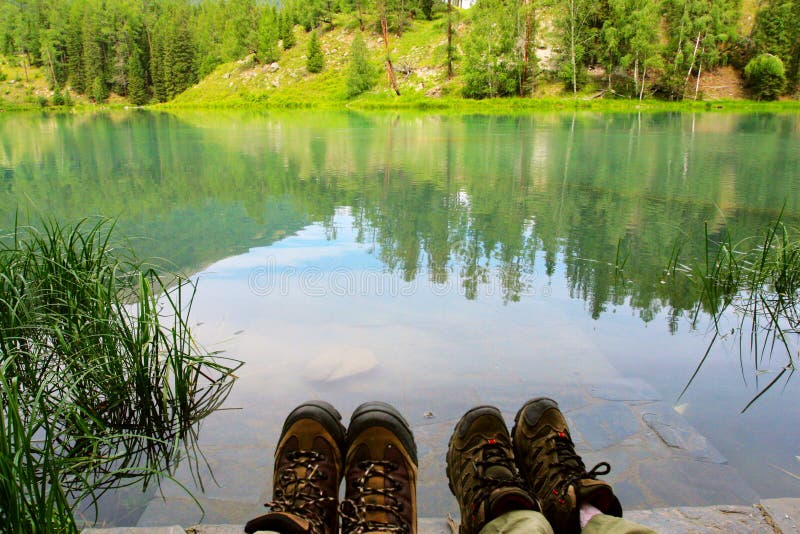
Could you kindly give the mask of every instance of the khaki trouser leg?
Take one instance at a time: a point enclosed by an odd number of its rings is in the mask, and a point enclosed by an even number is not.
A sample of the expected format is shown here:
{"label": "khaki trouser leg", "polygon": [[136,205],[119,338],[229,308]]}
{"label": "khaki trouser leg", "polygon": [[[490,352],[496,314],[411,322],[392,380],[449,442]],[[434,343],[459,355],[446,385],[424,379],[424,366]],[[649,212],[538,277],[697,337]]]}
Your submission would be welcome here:
{"label": "khaki trouser leg", "polygon": [[592,518],[582,530],[582,533],[589,534],[657,534],[651,529],[624,519],[608,515],[598,514]]}
{"label": "khaki trouser leg", "polygon": [[552,527],[542,514],[538,512],[527,510],[516,510],[504,514],[489,522],[481,529],[480,534],[553,534]]}
{"label": "khaki trouser leg", "polygon": [[[519,510],[506,513],[486,524],[479,534],[553,534],[552,527],[541,513],[527,510]],[[581,531],[585,534],[657,534],[653,530],[621,518],[600,514],[593,517]]]}

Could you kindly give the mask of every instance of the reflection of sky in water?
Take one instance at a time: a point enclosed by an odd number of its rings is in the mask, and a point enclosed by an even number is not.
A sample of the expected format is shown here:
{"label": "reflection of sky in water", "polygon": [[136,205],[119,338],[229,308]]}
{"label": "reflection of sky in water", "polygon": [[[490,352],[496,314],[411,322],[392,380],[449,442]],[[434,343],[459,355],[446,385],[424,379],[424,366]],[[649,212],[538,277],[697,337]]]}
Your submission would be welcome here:
{"label": "reflection of sky in water", "polygon": [[[683,335],[669,334],[666,311],[658,312],[652,322],[644,323],[636,311],[624,305],[610,308],[597,320],[591,319],[584,301],[570,297],[562,261],[551,278],[544,275],[543,258],[538,258],[520,302],[504,303],[494,266],[474,301],[465,299],[456,268],[447,285],[434,284],[422,268],[411,283],[392,273],[378,260],[372,245],[357,243],[350,215],[341,211],[334,220],[337,239],[329,239],[330,228],[314,224],[277,243],[217,262],[200,274],[193,318],[202,325],[196,331],[207,347],[247,361],[228,404],[244,410],[217,414],[201,437],[213,443],[232,431],[238,443],[261,443],[268,455],[282,419],[294,405],[309,398],[331,399],[346,416],[359,403],[373,399],[390,399],[417,421],[426,398],[431,411],[463,412],[472,405],[498,398],[535,396],[540,384],[599,383],[619,377],[639,377],[651,383],[668,400],[675,400],[706,348],[709,337],[682,324]],[[715,351],[682,401],[687,404],[685,414],[729,459],[758,491],[766,495],[797,494],[794,484],[767,464],[789,465],[800,441],[797,386],[792,382],[784,392],[774,391],[743,416],[737,413],[757,390],[751,379],[745,388],[736,352]],[[746,362],[745,377],[754,376]]]}

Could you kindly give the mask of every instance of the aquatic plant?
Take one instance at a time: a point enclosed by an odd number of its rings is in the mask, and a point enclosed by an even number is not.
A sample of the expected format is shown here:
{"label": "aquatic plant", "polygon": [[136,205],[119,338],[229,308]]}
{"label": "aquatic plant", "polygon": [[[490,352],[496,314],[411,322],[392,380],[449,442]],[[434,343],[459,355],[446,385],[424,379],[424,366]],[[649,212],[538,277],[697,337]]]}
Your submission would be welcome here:
{"label": "aquatic plant", "polygon": [[[778,351],[786,359],[775,375],[743,408],[742,413],[783,378],[792,377],[798,362],[797,343],[800,334],[800,237],[798,230],[787,227],[782,221],[782,212],[761,236],[752,236],[735,242],[727,230],[720,239],[709,236],[707,225],[705,232],[705,257],[688,265],[680,262],[680,253],[675,251],[667,271],[673,277],[682,275],[691,280],[698,293],[692,321],[696,322],[702,311],[708,313],[713,321],[713,335],[705,353],[681,394],[685,393],[706,361],[713,346],[721,340],[732,336],[738,340],[740,358],[744,370],[744,356],[750,356],[757,376],[765,372],[762,368]],[[732,312],[737,321],[731,329],[723,316]]]}
{"label": "aquatic plant", "polygon": [[204,352],[195,341],[186,323],[195,288],[182,276],[160,274],[154,267],[136,260],[126,247],[112,247],[113,222],[98,218],[67,227],[55,222],[44,222],[40,228],[16,226],[0,243],[0,452],[0,522],[15,532],[76,532],[75,507],[92,506],[104,491],[127,484],[148,485],[170,476],[179,461],[187,461],[196,467],[202,456],[197,447],[197,422],[219,408],[231,389],[239,362]]}

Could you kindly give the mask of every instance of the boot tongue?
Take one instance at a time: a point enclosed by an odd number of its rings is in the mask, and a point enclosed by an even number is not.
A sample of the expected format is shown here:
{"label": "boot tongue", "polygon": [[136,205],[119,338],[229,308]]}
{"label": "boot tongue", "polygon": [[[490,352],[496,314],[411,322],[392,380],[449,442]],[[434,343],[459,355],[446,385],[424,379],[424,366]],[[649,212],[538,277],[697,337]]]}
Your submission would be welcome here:
{"label": "boot tongue", "polygon": [[495,464],[487,468],[485,472],[486,476],[492,479],[501,480],[508,480],[513,479],[513,474],[506,466],[500,465]]}

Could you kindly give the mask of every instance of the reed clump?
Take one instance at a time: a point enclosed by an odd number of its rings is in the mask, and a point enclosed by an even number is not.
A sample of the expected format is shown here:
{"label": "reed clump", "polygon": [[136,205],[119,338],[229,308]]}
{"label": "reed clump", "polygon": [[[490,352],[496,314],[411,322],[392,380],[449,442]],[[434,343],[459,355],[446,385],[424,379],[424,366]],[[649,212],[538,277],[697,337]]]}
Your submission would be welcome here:
{"label": "reed clump", "polygon": [[113,221],[87,219],[71,227],[47,221],[38,228],[18,226],[0,241],[0,469],[0,522],[15,532],[75,532],[74,507],[92,505],[104,491],[126,484],[149,484],[170,476],[179,460],[197,463],[202,457],[197,448],[197,423],[220,407],[232,387],[238,362],[201,350],[186,324],[195,289],[185,277],[159,274],[156,269],[135,259],[127,248],[112,246]]}
{"label": "reed clump", "polygon": [[[705,353],[681,395],[687,390],[710,354],[712,347],[722,339],[733,336],[738,340],[740,358],[750,357],[757,376],[765,371],[762,367],[769,364],[777,352],[783,359],[775,375],[743,408],[742,413],[783,378],[792,376],[798,364],[798,344],[800,333],[800,231],[783,224],[782,211],[761,235],[734,241],[729,232],[725,232],[721,238],[714,239],[705,231],[705,257],[688,264],[680,263],[680,253],[676,252],[667,270],[674,281],[675,275],[689,277],[698,293],[692,321],[696,322],[702,311],[708,313],[713,320],[714,333]],[[722,318],[728,314],[736,320],[733,328]]]}

